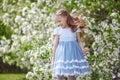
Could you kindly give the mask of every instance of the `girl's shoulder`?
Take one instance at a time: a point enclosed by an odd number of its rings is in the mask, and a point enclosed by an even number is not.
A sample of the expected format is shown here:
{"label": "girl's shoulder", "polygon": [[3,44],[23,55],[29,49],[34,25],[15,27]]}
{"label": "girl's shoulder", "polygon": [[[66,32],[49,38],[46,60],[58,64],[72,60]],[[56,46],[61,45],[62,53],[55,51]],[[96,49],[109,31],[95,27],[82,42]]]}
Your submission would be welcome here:
{"label": "girl's shoulder", "polygon": [[59,30],[62,28],[59,26],[54,29],[54,33],[53,34],[55,35],[59,35]]}
{"label": "girl's shoulder", "polygon": [[58,32],[59,30],[60,32],[61,27],[59,26],[55,28],[54,31]]}
{"label": "girl's shoulder", "polygon": [[59,26],[54,29],[57,30],[61,29],[61,27]]}
{"label": "girl's shoulder", "polygon": [[77,28],[76,32],[81,32],[81,29],[79,28]]}

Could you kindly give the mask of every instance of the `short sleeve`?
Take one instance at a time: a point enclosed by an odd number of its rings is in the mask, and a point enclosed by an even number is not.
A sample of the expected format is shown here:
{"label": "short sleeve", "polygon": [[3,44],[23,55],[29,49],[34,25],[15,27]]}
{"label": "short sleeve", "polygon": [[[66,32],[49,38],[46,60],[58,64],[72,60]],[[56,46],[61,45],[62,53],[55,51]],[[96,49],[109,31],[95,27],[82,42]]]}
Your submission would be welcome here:
{"label": "short sleeve", "polygon": [[77,32],[81,32],[80,28],[79,28],[75,31]]}
{"label": "short sleeve", "polygon": [[59,35],[59,31],[58,27],[54,29],[53,35]]}

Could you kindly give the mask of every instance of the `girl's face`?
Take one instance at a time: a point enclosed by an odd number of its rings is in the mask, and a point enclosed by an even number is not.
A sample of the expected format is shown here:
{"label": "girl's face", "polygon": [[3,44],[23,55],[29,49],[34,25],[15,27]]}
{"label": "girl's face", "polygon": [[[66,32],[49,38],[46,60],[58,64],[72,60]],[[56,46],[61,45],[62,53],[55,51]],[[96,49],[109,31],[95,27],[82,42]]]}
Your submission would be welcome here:
{"label": "girl's face", "polygon": [[65,27],[67,24],[67,17],[65,16],[56,16],[56,21],[59,26]]}

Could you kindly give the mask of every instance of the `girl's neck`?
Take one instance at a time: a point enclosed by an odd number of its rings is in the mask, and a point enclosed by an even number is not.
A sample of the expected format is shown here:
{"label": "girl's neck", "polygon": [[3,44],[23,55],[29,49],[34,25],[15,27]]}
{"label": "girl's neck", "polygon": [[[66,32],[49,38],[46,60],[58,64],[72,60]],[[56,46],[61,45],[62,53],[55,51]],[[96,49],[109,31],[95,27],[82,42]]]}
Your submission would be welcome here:
{"label": "girl's neck", "polygon": [[68,24],[67,24],[62,27],[64,28],[69,28]]}

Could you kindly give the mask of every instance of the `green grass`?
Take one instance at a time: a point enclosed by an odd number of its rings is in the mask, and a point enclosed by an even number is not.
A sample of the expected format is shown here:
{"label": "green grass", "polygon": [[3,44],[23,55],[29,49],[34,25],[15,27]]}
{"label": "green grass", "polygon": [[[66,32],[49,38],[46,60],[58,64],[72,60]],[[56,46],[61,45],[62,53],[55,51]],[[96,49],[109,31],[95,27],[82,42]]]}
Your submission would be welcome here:
{"label": "green grass", "polygon": [[11,73],[13,74],[9,73],[11,74],[7,73],[8,74],[4,73],[6,74],[2,73],[4,74],[0,74],[0,80],[26,80],[25,77],[26,74],[15,74]]}

